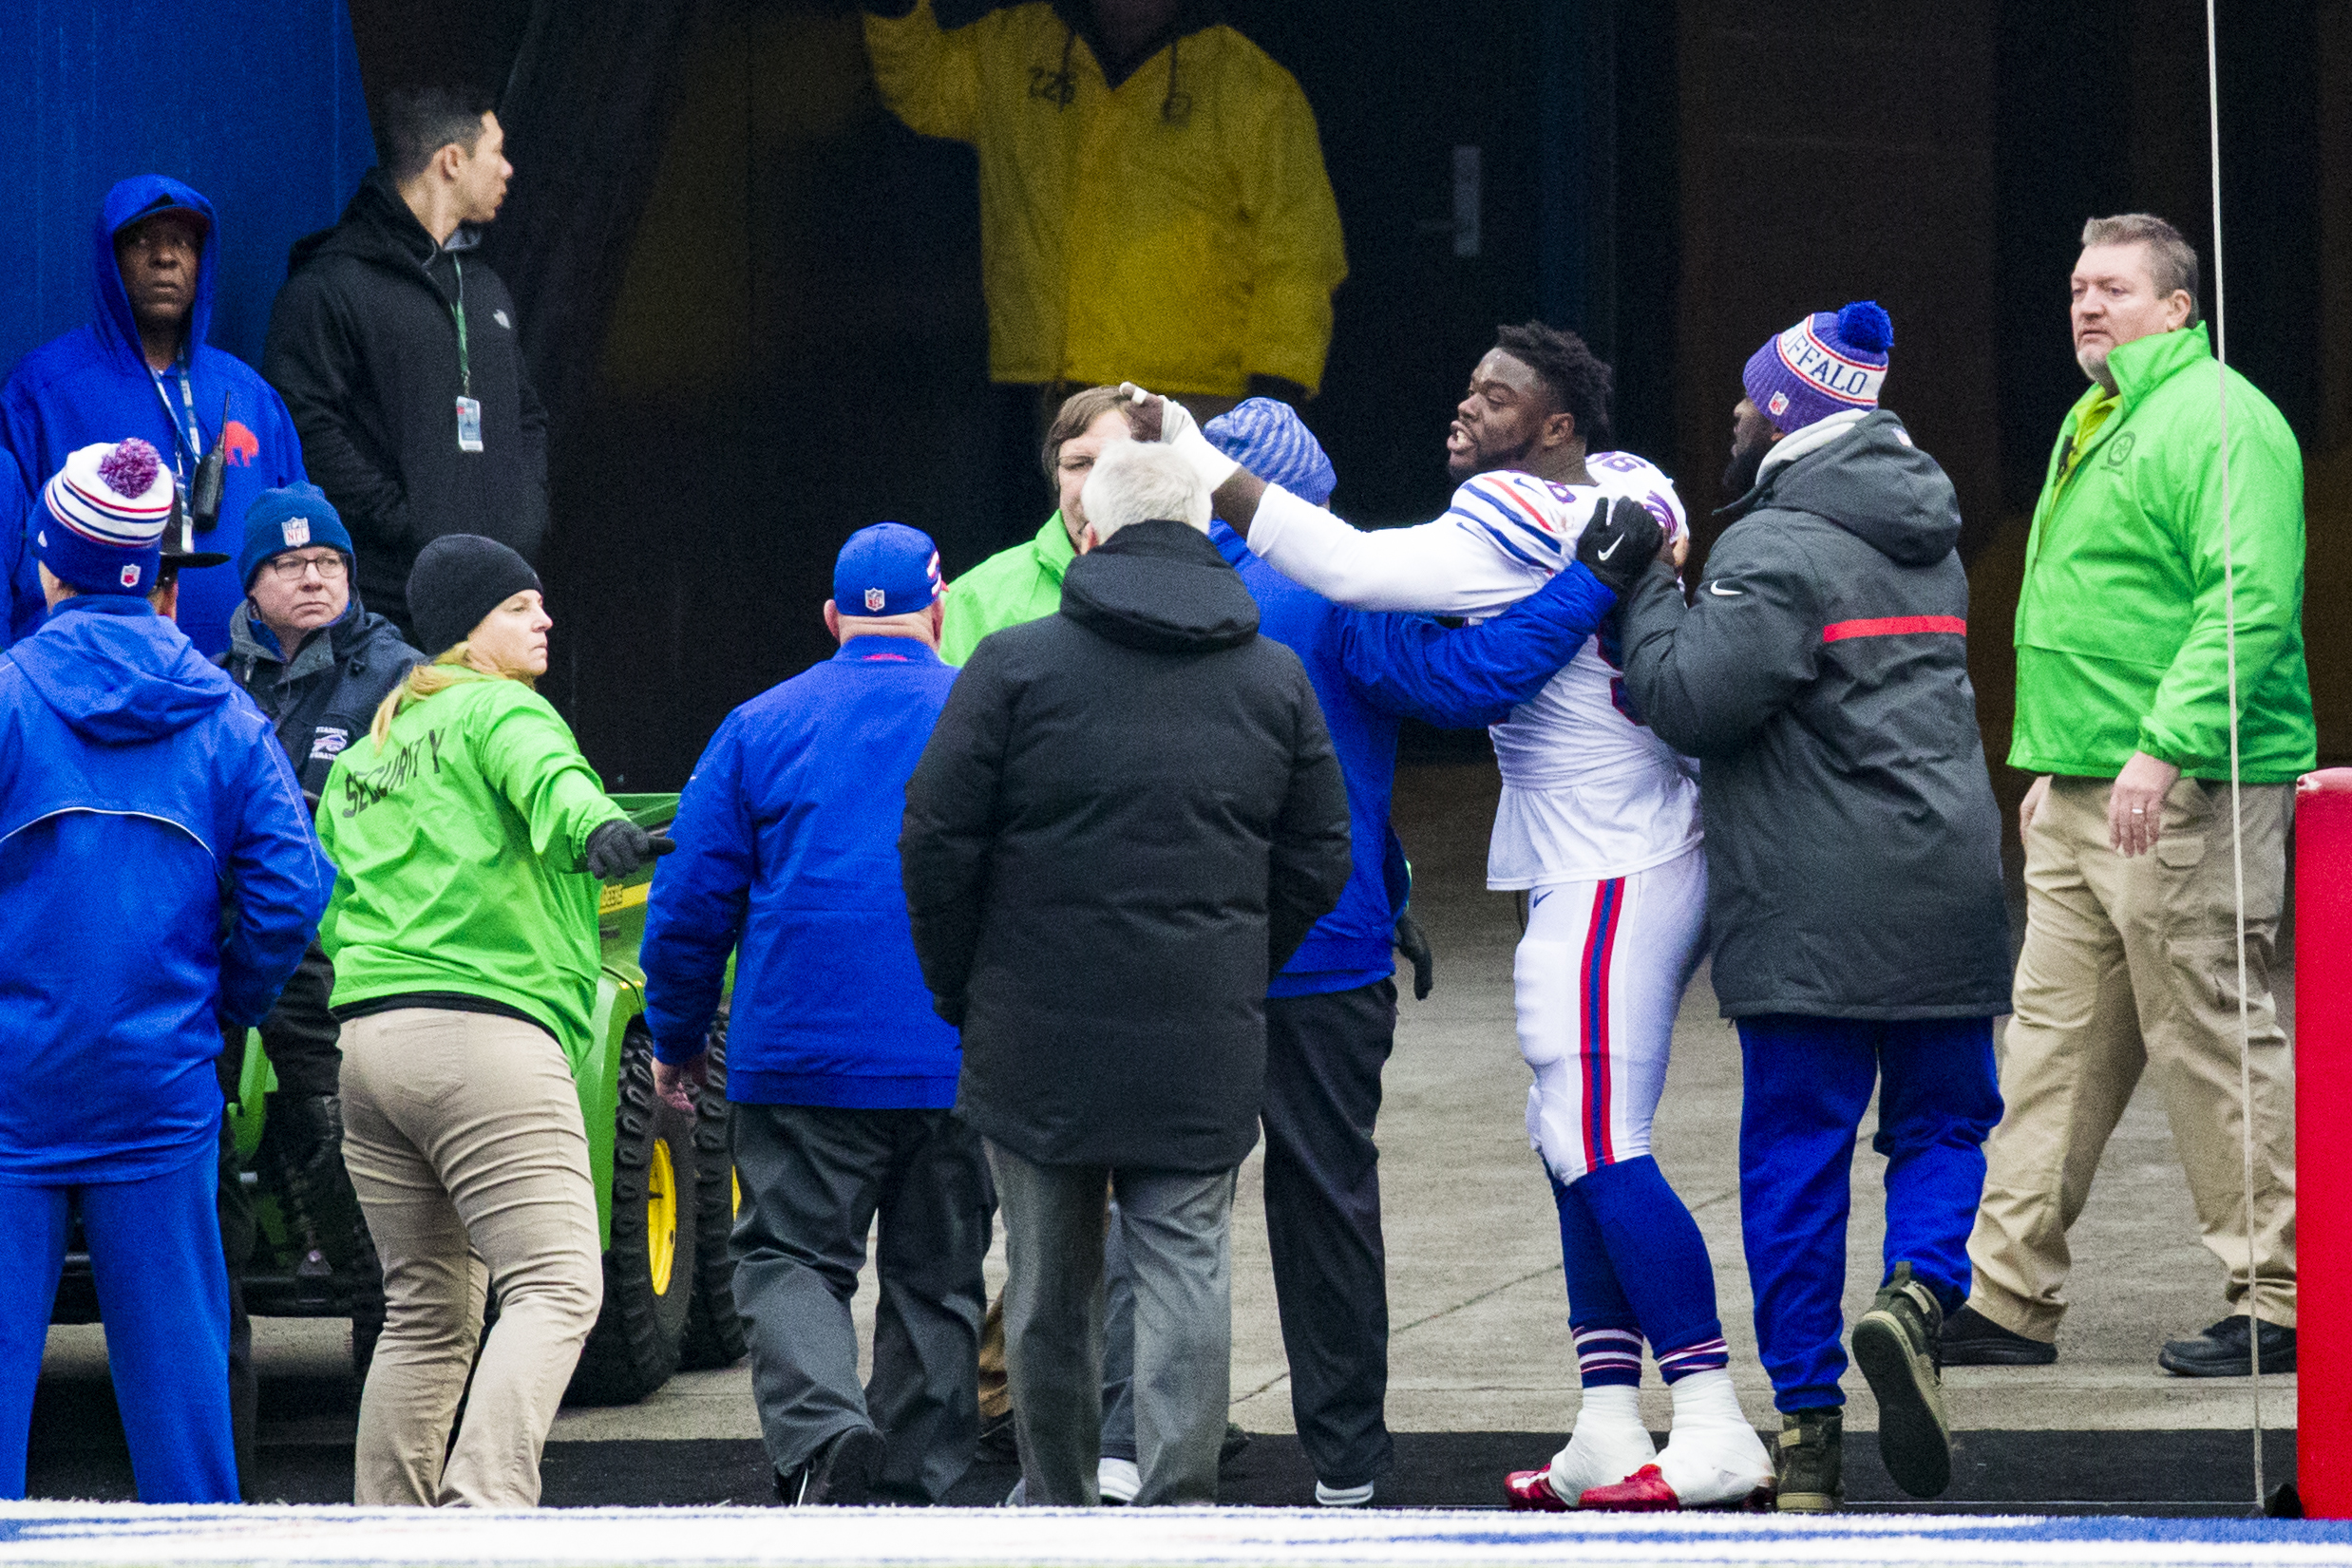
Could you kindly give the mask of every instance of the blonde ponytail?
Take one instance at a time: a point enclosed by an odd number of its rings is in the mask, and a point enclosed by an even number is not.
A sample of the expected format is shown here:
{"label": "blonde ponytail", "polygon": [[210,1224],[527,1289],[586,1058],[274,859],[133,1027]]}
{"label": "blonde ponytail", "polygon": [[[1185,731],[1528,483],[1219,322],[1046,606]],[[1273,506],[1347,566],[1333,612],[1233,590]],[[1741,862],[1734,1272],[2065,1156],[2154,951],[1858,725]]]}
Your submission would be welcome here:
{"label": "blonde ponytail", "polygon": [[489,678],[466,662],[470,645],[462,640],[430,661],[415,665],[378,707],[370,727],[370,737],[380,749],[387,742],[390,727],[401,711],[467,680]]}

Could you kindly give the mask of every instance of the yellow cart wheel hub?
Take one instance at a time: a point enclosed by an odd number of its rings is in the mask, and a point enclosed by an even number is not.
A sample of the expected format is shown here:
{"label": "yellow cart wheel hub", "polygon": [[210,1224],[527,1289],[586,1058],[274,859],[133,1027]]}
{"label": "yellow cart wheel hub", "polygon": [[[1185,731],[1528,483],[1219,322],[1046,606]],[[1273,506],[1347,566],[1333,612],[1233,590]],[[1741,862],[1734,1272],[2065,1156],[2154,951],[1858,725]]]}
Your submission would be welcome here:
{"label": "yellow cart wheel hub", "polygon": [[667,1141],[657,1139],[654,1144],[648,1182],[648,1237],[649,1265],[652,1283],[656,1295],[666,1294],[670,1287],[675,1256],[675,1243],[679,1208],[675,1174]]}

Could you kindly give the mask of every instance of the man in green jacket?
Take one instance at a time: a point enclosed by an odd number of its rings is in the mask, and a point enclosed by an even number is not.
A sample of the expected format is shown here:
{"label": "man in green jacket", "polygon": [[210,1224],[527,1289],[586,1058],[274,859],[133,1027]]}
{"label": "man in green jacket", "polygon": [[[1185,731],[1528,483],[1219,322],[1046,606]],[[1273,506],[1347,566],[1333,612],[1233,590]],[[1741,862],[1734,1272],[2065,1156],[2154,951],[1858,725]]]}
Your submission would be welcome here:
{"label": "man in green jacket", "polygon": [[943,662],[960,667],[986,634],[1053,614],[1059,609],[1063,576],[1076,554],[1074,542],[1086,525],[1079,495],[1105,444],[1132,437],[1131,416],[1115,387],[1094,386],[1067,398],[1049,425],[1040,455],[1048,476],[1056,488],[1059,506],[1033,540],[996,554],[956,579],[948,589],[939,653]]}
{"label": "man in green jacket", "polygon": [[[2248,1287],[2265,1371],[2295,1370],[2293,1068],[2267,977],[2283,900],[2285,841],[2295,778],[2315,765],[2315,735],[2300,622],[2305,557],[2302,467],[2295,438],[2274,406],[2244,378],[2216,365],[2197,312],[2198,257],[2169,222],[2142,214],[2089,221],[2071,288],[2076,357],[2094,384],[2066,417],[2034,519],[2016,627],[2018,683],[2012,765],[2038,774],[2020,811],[2029,902],[2001,1083],[2007,1114],[1986,1146],[1989,1170],[1971,1246],[1971,1301],[1944,1330],[1946,1364],[2044,1364],[2054,1359],[2070,1259],[2065,1232],[2081,1210],[2103,1148],[2144,1069],[2163,1095],[2207,1245],[2224,1264],[2234,1315],[2163,1349],[2158,1364],[2177,1375],[2245,1375],[2249,1370]],[[2231,758],[2223,500],[2227,489],[2233,577],[2254,1171],[2249,1226],[2242,1157],[2237,942],[2229,784]]]}

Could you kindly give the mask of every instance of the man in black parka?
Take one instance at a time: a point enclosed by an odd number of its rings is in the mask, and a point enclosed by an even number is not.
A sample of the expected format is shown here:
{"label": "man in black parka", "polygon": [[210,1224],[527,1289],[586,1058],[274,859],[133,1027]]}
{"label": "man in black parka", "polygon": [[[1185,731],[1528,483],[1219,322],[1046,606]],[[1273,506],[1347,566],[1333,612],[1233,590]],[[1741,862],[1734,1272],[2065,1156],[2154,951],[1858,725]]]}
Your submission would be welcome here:
{"label": "man in black parka", "polygon": [[1007,1228],[1006,1337],[1028,1502],[1049,1506],[1097,1502],[1105,1186],[1113,1192],[1136,1289],[1133,1395],[1141,1482],[1135,1503],[1213,1503],[1228,1400],[1230,1350],[1229,1219],[1236,1168],[1255,1143],[1264,1078],[1266,984],[1345,887],[1351,863],[1344,782],[1314,694],[1296,654],[1259,633],[1256,603],[1208,538],[1209,497],[1179,455],[1152,444],[1117,443],[1101,459],[1082,499],[1089,522],[1056,614],[983,638],[957,683],[909,789],[901,850],[914,939],[936,1007],[964,1031],[958,1110],[987,1138]]}
{"label": "man in black parka", "polygon": [[1855,1130],[1876,1086],[1881,1110],[1873,1146],[1887,1159],[1885,1271],[1876,1301],[1852,1332],[1853,1352],[1880,1405],[1879,1445],[1892,1478],[1915,1496],[1937,1496],[1949,1481],[1948,1429],[1933,1354],[1943,1317],[1964,1301],[1971,1276],[1965,1246],[1984,1181],[1983,1140],[2000,1116],[1991,1021],[2009,1010],[2009,950],[1997,810],[1983,756],[1966,662],[1967,577],[1955,549],[1961,523],[1953,485],[1892,413],[1876,406],[1893,334],[1884,311],[1862,302],[1808,317],[1763,346],[1747,365],[1726,490],[1741,495],[1690,605],[1663,562],[1621,601],[1624,682],[1639,717],[1672,746],[1700,759],[1713,985],[1743,1046],[1742,1221],[1761,1353],[1785,1422],[1777,1454],[1780,1508],[1824,1510],[1839,1502],[1844,1245]]}
{"label": "man in black parka", "polygon": [[490,537],[537,563],[548,524],[545,415],[526,374],[514,303],[503,281],[474,251],[475,230],[495,217],[513,170],[503,158],[503,134],[485,98],[432,87],[392,93],[376,118],[380,163],[369,172],[334,227],[297,241],[271,319],[262,369],[290,409],[302,442],[304,467],[339,511],[357,547],[359,592],[367,604],[412,638],[405,584],[418,552],[433,538],[453,533]]}

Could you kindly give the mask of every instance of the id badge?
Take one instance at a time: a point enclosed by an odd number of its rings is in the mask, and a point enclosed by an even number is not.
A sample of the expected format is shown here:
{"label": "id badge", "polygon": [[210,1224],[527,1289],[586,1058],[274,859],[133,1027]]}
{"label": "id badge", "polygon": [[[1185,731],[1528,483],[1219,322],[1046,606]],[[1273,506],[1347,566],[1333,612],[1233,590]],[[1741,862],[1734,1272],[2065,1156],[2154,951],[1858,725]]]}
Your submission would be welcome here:
{"label": "id badge", "polygon": [[458,447],[462,452],[478,453],[484,450],[482,432],[482,405],[479,400],[461,395],[455,401],[456,406]]}

